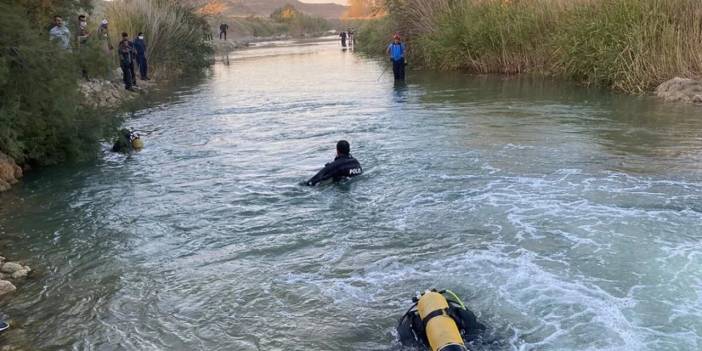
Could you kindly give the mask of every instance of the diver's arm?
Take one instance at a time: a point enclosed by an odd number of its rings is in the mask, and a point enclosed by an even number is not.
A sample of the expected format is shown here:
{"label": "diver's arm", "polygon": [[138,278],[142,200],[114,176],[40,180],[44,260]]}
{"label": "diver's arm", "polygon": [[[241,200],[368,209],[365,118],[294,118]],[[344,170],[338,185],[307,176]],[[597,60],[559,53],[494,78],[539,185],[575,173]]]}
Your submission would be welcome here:
{"label": "diver's arm", "polygon": [[321,182],[331,178],[334,176],[334,172],[335,166],[333,163],[328,163],[327,165],[314,176],[304,184],[310,186],[314,186]]}

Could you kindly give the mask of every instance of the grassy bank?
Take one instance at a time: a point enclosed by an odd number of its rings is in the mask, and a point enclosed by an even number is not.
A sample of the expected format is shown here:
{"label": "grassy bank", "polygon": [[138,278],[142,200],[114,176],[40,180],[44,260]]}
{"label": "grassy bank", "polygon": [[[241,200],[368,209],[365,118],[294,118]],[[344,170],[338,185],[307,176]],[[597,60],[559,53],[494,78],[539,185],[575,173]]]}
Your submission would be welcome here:
{"label": "grassy bank", "polygon": [[400,31],[408,37],[410,42],[410,59],[413,64],[432,69],[459,70],[482,73],[513,73],[532,72],[570,78],[587,84],[603,86],[630,93],[639,93],[649,91],[662,82],[675,76],[694,77],[702,74],[702,3],[698,0],[537,0],[525,1],[511,0],[389,0],[386,5],[389,15],[385,18],[367,23],[358,37],[362,47],[369,52],[381,52],[394,31]]}
{"label": "grassy bank", "polygon": [[238,40],[242,39],[265,38],[284,36],[286,37],[299,38],[315,37],[323,35],[333,26],[329,20],[319,17],[307,15],[299,11],[291,5],[287,5],[273,11],[268,17],[257,17],[253,16],[243,17],[228,16],[213,8],[203,7],[198,11],[205,15],[210,26],[214,37],[218,37],[219,24],[224,23],[229,24],[229,29],[227,34],[228,38]]}
{"label": "grassy bank", "polygon": [[[120,33],[127,30],[132,38],[136,31],[145,31],[149,51],[150,67],[162,73],[163,77],[172,78],[189,69],[198,69],[208,64],[209,47],[204,44],[203,21],[175,1],[163,0],[117,0],[110,3],[103,14],[91,16],[92,7],[89,0],[58,0],[46,2],[26,1],[0,2],[0,152],[5,153],[21,164],[47,165],[93,157],[100,141],[111,134],[118,121],[108,113],[86,107],[78,84],[86,75],[90,78],[107,78],[117,67],[116,51],[106,52],[106,43],[97,36],[97,24],[103,16],[109,19],[111,28],[111,43],[116,48]],[[71,50],[65,50],[49,40],[48,30],[55,14],[61,15],[71,31]],[[75,42],[76,26],[74,21],[78,14],[88,14],[91,35],[87,42],[79,47]]]}

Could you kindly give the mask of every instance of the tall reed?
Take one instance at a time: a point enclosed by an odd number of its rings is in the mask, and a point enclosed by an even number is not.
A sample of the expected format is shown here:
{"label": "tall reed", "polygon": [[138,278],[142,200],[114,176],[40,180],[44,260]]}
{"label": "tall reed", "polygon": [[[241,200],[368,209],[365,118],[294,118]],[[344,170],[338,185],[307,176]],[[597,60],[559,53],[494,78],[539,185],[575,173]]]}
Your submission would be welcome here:
{"label": "tall reed", "polygon": [[[607,86],[617,90],[633,93],[649,91],[658,84],[675,76],[692,77],[702,75],[702,1],[695,0],[419,0],[387,0],[388,16],[381,25],[369,24],[357,39],[363,41],[361,47],[384,46],[392,31],[401,31],[409,37],[411,59],[426,68],[455,69],[484,73],[511,73],[532,72],[570,77],[587,84]],[[380,29],[389,31],[381,35],[372,32]]]}
{"label": "tall reed", "polygon": [[147,45],[147,55],[153,68],[162,75],[170,75],[191,69],[197,69],[207,65],[209,56],[212,52],[211,46],[207,45],[204,39],[209,32],[206,22],[189,8],[183,5],[178,0],[115,0],[106,6],[105,15],[110,23],[110,34],[115,46],[121,37],[121,32],[127,32],[132,39],[139,31],[145,34]]}

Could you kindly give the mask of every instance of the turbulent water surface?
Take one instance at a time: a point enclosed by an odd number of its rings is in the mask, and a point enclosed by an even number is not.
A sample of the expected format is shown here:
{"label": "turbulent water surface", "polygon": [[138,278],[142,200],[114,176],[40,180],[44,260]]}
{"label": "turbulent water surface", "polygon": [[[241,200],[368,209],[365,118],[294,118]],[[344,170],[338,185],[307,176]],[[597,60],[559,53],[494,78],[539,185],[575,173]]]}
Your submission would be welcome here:
{"label": "turbulent water surface", "polygon": [[[489,328],[472,350],[700,350],[702,338],[702,109],[588,90],[552,81],[410,72],[407,86],[394,86],[382,63],[340,50],[335,42],[243,50],[216,64],[206,79],[176,92],[157,106],[137,111],[127,125],[156,132],[147,137],[144,151],[126,157],[104,151],[96,163],[31,172],[22,185],[0,196],[0,251],[11,258],[26,260],[38,273],[0,306],[17,324],[0,341],[42,350],[399,350],[394,327],[415,291],[433,287],[454,289]],[[366,174],[350,183],[311,188],[298,185],[333,157],[336,140],[348,139]]]}

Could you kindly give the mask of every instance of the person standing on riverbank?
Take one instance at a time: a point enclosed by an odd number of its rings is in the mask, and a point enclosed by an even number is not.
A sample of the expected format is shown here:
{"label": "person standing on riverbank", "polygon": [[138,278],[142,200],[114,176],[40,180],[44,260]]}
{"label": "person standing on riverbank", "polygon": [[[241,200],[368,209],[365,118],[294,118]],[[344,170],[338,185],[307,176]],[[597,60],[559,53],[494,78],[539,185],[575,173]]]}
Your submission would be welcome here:
{"label": "person standing on riverbank", "polygon": [[229,27],[227,24],[223,23],[221,23],[219,29],[220,29],[219,38],[221,41],[223,36],[225,41],[226,39],[227,41],[227,32]]}
{"label": "person standing on riverbank", "polygon": [[133,85],[134,79],[132,75],[133,69],[133,51],[131,42],[128,39],[128,33],[124,32],[122,34],[122,39],[118,46],[118,52],[120,64],[121,69],[123,73],[123,81],[125,85],[125,89],[130,91],[134,91]]}
{"label": "person standing on riverbank", "polygon": [[346,42],[347,40],[347,33],[344,31],[342,31],[339,36],[340,36],[341,40],[341,44],[343,48],[346,48],[347,46]]}
{"label": "person standing on riverbank", "polygon": [[84,46],[86,43],[90,35],[90,33],[88,29],[87,19],[85,15],[79,15],[78,18],[78,29],[76,39],[78,47]]}
{"label": "person standing on riverbank", "polygon": [[56,41],[62,49],[71,50],[70,43],[70,30],[64,25],[62,17],[57,15],[58,16],[54,16],[54,25],[49,32],[51,40]]}
{"label": "person standing on riverbank", "polygon": [[113,48],[109,35],[108,24],[108,19],[103,19],[100,24],[98,28],[98,35],[99,39],[103,42],[102,47],[104,52],[108,55],[112,52]]}
{"label": "person standing on riverbank", "polygon": [[405,57],[406,49],[405,44],[401,42],[401,38],[399,34],[396,33],[393,37],[393,41],[387,48],[387,54],[389,55],[393,65],[393,69],[394,79],[397,81],[405,81],[405,64],[406,66]]}
{"label": "person standing on riverbank", "polygon": [[134,47],[136,50],[136,57],[137,63],[139,67],[140,75],[141,80],[150,80],[148,77],[148,69],[146,55],[146,45],[143,32],[139,32],[137,36],[134,41]]}

